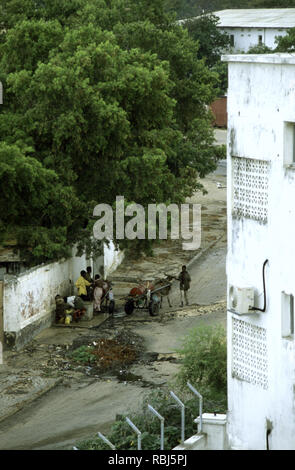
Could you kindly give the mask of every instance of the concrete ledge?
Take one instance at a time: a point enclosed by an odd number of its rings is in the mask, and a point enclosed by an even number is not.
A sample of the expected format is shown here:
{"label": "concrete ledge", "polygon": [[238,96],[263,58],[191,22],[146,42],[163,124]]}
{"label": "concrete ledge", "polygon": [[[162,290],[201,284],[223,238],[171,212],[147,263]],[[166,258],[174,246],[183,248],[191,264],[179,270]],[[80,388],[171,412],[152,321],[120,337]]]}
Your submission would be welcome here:
{"label": "concrete ledge", "polygon": [[207,436],[204,434],[196,434],[198,435],[194,435],[188,439],[182,444],[172,449],[175,450],[181,451],[186,450],[206,450],[207,444]]}
{"label": "concrete ledge", "polygon": [[53,315],[49,314],[43,318],[36,321],[28,325],[22,329],[18,331],[12,332],[4,332],[5,341],[4,344],[4,349],[9,349],[14,348],[18,351],[20,350],[33,340],[33,338],[43,330],[51,326],[52,322]]}

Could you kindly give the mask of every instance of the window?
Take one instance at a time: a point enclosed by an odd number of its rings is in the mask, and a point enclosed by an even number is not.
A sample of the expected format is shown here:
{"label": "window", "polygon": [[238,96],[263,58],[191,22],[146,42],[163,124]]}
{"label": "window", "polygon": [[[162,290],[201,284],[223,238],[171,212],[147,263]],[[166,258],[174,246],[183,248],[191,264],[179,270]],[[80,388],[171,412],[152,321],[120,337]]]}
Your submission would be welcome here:
{"label": "window", "polygon": [[293,338],[294,332],[294,299],[293,295],[282,292],[281,297],[281,334],[283,338]]}
{"label": "window", "polygon": [[262,45],[263,41],[262,43],[263,39],[262,35],[259,35],[258,38],[258,44],[261,45]]}
{"label": "window", "polygon": [[284,164],[287,165],[295,165],[295,123],[293,122],[285,122],[284,125]]}
{"label": "window", "polygon": [[230,45],[233,47],[235,45],[235,41],[234,36],[232,33],[230,36]]}

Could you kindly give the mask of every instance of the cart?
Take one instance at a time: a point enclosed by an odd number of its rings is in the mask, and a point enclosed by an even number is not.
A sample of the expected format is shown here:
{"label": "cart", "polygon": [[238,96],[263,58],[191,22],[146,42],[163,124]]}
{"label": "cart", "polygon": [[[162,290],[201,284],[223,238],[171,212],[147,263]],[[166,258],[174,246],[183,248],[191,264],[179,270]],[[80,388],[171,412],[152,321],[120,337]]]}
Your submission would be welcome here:
{"label": "cart", "polygon": [[156,287],[148,281],[146,284],[140,284],[132,288],[129,293],[127,297],[124,298],[125,300],[124,310],[127,315],[131,315],[135,309],[148,310],[151,316],[155,316],[158,315],[161,304],[161,291],[171,287],[170,283]]}

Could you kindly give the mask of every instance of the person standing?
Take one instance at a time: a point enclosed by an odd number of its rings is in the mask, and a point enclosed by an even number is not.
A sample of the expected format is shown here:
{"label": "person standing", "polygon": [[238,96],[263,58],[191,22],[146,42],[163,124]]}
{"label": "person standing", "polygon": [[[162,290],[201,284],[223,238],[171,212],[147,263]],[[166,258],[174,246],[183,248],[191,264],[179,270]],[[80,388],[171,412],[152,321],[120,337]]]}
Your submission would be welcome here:
{"label": "person standing", "polygon": [[188,291],[190,287],[191,278],[187,270],[185,264],[183,267],[182,265],[182,270],[178,277],[178,279],[180,282],[180,287],[181,301],[180,306],[183,307],[185,300],[186,305],[188,305],[189,304],[188,299]]}
{"label": "person standing", "polygon": [[86,287],[87,291],[87,295],[89,299],[89,300],[93,300],[93,288],[94,282],[92,276],[92,270],[91,266],[88,266],[86,269],[86,273],[84,277],[91,285]]}
{"label": "person standing", "polygon": [[92,283],[94,282],[92,278],[92,270],[91,266],[88,266],[86,269],[85,279],[89,282]]}
{"label": "person standing", "polygon": [[99,312],[101,311],[101,301],[103,294],[103,281],[101,280],[99,275],[97,275],[95,276],[93,297],[94,303],[94,311]]}
{"label": "person standing", "polygon": [[90,300],[87,292],[87,287],[91,287],[91,283],[86,279],[86,271],[82,270],[80,273],[80,276],[77,280],[75,284],[77,288],[79,297],[81,297],[83,301],[88,301]]}

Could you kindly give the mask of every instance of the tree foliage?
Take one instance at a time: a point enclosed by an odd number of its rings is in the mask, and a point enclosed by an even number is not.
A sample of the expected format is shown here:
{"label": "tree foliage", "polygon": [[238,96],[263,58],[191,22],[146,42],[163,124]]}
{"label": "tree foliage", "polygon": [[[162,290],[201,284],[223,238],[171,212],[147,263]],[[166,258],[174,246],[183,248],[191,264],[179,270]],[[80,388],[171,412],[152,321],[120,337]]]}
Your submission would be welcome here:
{"label": "tree foliage", "polygon": [[277,46],[275,50],[275,52],[294,52],[295,50],[295,28],[290,28],[288,31],[287,35],[280,37],[279,36],[276,40]]}
{"label": "tree foliage", "polygon": [[182,357],[181,367],[177,376],[177,382],[181,388],[185,388],[188,380],[192,383],[196,384],[198,390],[206,391],[207,397],[214,396],[219,393],[223,396],[226,396],[227,388],[227,355],[226,332],[222,326],[214,327],[203,326],[198,328],[192,329],[187,337],[183,341],[182,347],[178,351]]}
{"label": "tree foliage", "polygon": [[229,35],[219,30],[217,26],[219,20],[218,17],[213,14],[207,14],[190,20],[185,23],[185,27],[187,28],[190,35],[193,39],[199,42],[198,55],[199,58],[205,58],[208,66],[210,67],[216,64],[220,60],[220,56],[224,51],[230,47],[230,42]]}
{"label": "tree foliage", "polygon": [[209,70],[203,60],[196,60],[199,44],[164,11],[163,0],[111,0],[76,0],[72,2],[52,0],[4,0],[1,5],[2,23],[5,29],[0,41],[0,75],[5,91],[5,102],[0,111],[0,138],[14,154],[16,158],[27,159],[36,175],[34,182],[28,179],[27,192],[32,185],[32,195],[38,186],[41,193],[44,189],[44,174],[48,175],[47,195],[52,192],[59,195],[51,200],[45,198],[52,211],[55,204],[68,194],[67,212],[45,224],[43,217],[36,219],[32,207],[32,220],[30,224],[30,201],[26,200],[28,207],[26,217],[15,206],[16,216],[7,211],[6,225],[10,227],[26,226],[26,236],[22,238],[23,247],[30,240],[30,262],[37,262],[64,255],[66,246],[89,239],[91,232],[90,213],[98,202],[113,204],[117,194],[143,205],[154,202],[181,202],[200,186],[196,176],[202,177],[215,168],[216,156],[210,112],[206,106],[215,98],[218,75]]}
{"label": "tree foliage", "polygon": [[219,20],[217,16],[211,13],[207,13],[191,19],[185,22],[184,25],[192,39],[198,42],[199,48],[198,46],[197,56],[199,59],[203,59],[211,71],[216,73],[218,77],[217,89],[218,94],[223,94],[226,92],[228,84],[227,75],[227,64],[221,62],[221,55],[230,50],[230,40],[229,35],[221,31],[217,26]]}

